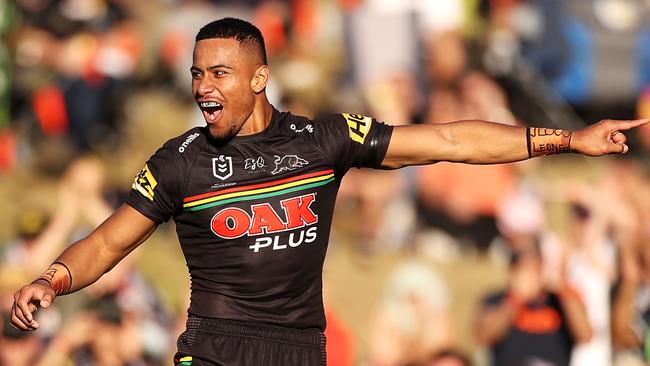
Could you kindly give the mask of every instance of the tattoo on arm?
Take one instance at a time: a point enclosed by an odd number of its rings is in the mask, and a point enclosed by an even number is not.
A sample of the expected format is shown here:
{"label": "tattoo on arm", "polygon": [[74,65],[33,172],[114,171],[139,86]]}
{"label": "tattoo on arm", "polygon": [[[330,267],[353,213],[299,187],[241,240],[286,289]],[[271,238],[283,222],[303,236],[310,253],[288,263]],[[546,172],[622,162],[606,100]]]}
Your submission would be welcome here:
{"label": "tattoo on arm", "polygon": [[71,273],[68,267],[62,262],[56,261],[40,276],[33,282],[39,281],[43,281],[49,284],[49,285],[54,291],[57,296],[59,295],[68,293],[70,290],[72,282],[72,278]]}
{"label": "tattoo on arm", "polygon": [[559,129],[552,129],[532,127],[527,127],[527,143],[529,156],[530,158],[539,156],[571,152],[570,146],[572,134],[573,132]]}

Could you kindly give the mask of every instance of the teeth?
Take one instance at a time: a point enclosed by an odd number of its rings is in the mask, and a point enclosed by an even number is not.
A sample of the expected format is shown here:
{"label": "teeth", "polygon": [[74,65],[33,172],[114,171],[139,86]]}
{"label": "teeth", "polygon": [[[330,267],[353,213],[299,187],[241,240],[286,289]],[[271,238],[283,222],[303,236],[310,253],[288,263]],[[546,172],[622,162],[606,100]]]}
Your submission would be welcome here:
{"label": "teeth", "polygon": [[222,107],[221,104],[211,101],[209,102],[201,102],[199,105],[204,108],[209,108]]}

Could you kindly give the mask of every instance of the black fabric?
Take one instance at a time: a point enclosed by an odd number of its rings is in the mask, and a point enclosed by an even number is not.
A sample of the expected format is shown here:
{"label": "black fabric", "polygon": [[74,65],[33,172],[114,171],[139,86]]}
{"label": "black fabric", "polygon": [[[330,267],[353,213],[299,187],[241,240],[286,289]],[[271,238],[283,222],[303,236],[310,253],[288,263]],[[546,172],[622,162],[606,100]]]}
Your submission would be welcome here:
{"label": "black fabric", "polygon": [[380,168],[388,147],[393,127],[388,126],[369,117],[351,114],[334,114],[312,121],[306,119],[296,120],[296,131],[313,123],[314,125],[313,133],[303,135],[320,150],[335,168],[340,179],[351,167],[362,168],[360,167]]}
{"label": "black fabric", "polygon": [[[567,320],[562,310],[559,298],[555,294],[549,293],[538,301],[526,304],[516,311],[511,328],[503,339],[492,347],[492,365],[526,365],[534,363],[538,359],[556,366],[569,366],[572,349],[574,344],[567,325]],[[484,306],[496,305],[505,300],[506,295],[503,291],[487,297],[484,301]],[[525,316],[523,312],[534,315]]]}
{"label": "black fabric", "polygon": [[[205,365],[233,366],[254,365],[319,366],[327,364],[325,350],[326,340],[324,334],[318,329],[297,330],[283,327],[245,324],[240,322],[218,319],[203,318],[190,316],[187,322],[187,329],[178,339],[178,351],[174,357],[174,364],[198,366]],[[190,356],[192,361],[180,362],[184,359],[187,360]]]}
{"label": "black fabric", "polygon": [[148,160],[142,172],[136,176],[127,204],[158,223],[174,218],[179,239],[191,277],[191,300],[189,314],[202,317],[228,319],[259,324],[279,325],[297,329],[326,328],[322,300],[322,268],[327,246],[336,195],[343,175],[352,167],[379,167],[388,147],[392,128],[367,117],[352,115],[332,115],[313,120],[274,110],[271,123],[267,129],[257,134],[237,137],[225,144],[217,145],[212,141],[204,128],[195,128],[169,141]]}

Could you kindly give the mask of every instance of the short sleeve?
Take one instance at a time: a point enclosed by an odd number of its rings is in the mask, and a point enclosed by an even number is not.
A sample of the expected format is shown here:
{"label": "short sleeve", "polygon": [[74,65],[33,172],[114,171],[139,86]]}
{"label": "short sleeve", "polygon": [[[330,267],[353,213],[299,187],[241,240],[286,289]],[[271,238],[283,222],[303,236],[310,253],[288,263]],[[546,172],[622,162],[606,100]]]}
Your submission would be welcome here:
{"label": "short sleeve", "polygon": [[179,168],[179,161],[177,161],[175,151],[170,144],[166,144],[155,153],[145,164],[142,170],[136,175],[132,184],[132,188],[126,203],[134,208],[138,211],[158,224],[169,220],[173,215],[179,211],[182,206],[180,193],[183,182],[182,181],[184,175]]}
{"label": "short sleeve", "polygon": [[344,113],[319,118],[314,121],[314,132],[311,136],[316,144],[324,153],[336,170],[338,176],[342,176],[352,167],[362,168],[360,167],[380,168],[388,147],[393,127],[366,116]]}

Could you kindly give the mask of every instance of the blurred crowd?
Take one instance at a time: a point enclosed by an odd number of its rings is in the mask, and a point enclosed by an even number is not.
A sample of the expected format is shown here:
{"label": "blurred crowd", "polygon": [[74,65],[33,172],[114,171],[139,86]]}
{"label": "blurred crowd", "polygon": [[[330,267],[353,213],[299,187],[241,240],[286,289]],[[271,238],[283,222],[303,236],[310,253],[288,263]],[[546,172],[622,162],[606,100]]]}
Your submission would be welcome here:
{"label": "blurred crowd", "polygon": [[[54,306],[38,315],[41,328],[35,334],[16,331],[7,321],[14,291],[41,273],[68,244],[88,233],[120,205],[142,163],[166,140],[202,122],[191,96],[189,71],[194,36],[201,26],[214,19],[231,15],[253,21],[265,36],[272,74],[268,94],[275,107],[308,116],[337,112],[363,113],[394,125],[440,123],[464,119],[481,119],[512,125],[576,129],[604,118],[650,118],[650,2],[646,0],[211,0],[0,0],[0,200],[3,206],[0,227],[0,365],[169,365],[177,336],[183,328],[188,297],[187,278],[172,286],[164,277],[174,263],[182,263],[171,223],[163,226],[153,238],[155,249],[143,254],[138,250],[90,288],[58,299]],[[330,250],[349,253],[358,272],[382,273],[381,290],[362,321],[351,320],[346,304],[326,301],[329,364],[382,366],[551,365],[646,365],[650,360],[650,130],[647,125],[629,135],[630,154],[622,157],[590,159],[568,155],[495,166],[474,166],[445,163],[390,172],[351,170],[341,186]],[[377,268],[375,263],[386,254],[398,259],[390,268]],[[328,282],[328,293],[351,283]],[[463,277],[469,285],[456,287],[450,277]],[[467,308],[464,322],[453,315]],[[350,292],[363,296],[362,287]]]}

